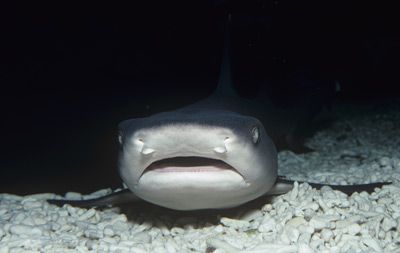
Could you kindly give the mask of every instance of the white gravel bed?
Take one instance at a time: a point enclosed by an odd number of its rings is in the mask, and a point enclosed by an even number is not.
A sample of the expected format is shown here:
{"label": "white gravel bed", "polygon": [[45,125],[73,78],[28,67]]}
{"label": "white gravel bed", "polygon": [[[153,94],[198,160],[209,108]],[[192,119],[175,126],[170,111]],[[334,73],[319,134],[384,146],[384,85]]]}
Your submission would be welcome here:
{"label": "white gravel bed", "polygon": [[[293,252],[400,252],[400,108],[340,107],[336,110],[339,120],[329,128],[316,134],[307,144],[317,151],[308,154],[296,155],[290,152],[281,152],[279,156],[280,168],[278,173],[297,180],[323,183],[342,184],[366,183],[380,181],[393,181],[392,185],[385,186],[371,194],[363,192],[349,196],[325,186],[320,190],[313,189],[307,184],[296,184],[292,191],[283,195],[264,199],[258,209],[246,204],[233,213],[222,210],[208,213],[196,212],[176,212],[154,207],[146,210],[112,207],[100,210],[75,208],[65,204],[62,208],[47,203],[45,199],[57,197],[51,193],[23,196],[0,194],[0,253],[35,252],[151,252],[159,253],[192,252],[236,253]],[[83,197],[78,193],[70,193],[65,196],[72,199],[89,198],[105,194],[108,190],[104,190]]]}

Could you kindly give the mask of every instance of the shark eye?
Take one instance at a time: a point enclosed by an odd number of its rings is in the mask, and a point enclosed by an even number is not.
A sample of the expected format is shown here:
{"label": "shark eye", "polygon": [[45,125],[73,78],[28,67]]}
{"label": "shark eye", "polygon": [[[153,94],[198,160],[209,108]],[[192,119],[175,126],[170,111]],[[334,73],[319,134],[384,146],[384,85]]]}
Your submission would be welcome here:
{"label": "shark eye", "polygon": [[121,146],[123,141],[122,133],[123,132],[118,132],[118,142]]}
{"label": "shark eye", "polygon": [[259,142],[260,136],[260,131],[258,126],[253,126],[255,127],[252,127],[251,131],[251,135],[252,141],[255,145],[256,144]]}

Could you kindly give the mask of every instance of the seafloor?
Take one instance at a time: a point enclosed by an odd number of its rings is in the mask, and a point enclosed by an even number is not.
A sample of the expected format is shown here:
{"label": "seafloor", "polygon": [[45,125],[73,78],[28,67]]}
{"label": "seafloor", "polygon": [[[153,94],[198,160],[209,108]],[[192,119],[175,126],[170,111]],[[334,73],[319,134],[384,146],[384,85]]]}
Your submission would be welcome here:
{"label": "seafloor", "polygon": [[[264,198],[231,210],[180,212],[165,209],[143,203],[136,206],[132,204],[98,210],[76,208],[66,205],[61,208],[47,203],[44,199],[56,197],[50,193],[27,196],[0,194],[0,252],[147,252],[229,252],[253,253],[270,252],[400,252],[400,107],[393,103],[361,105],[337,104],[332,112],[336,119],[331,126],[319,132],[306,143],[316,151],[301,156],[287,151],[279,153],[279,174],[301,181],[337,184],[356,184],[383,181],[394,182],[370,194],[363,192],[349,196],[327,187],[317,191],[306,184],[296,185],[292,191],[284,195]],[[104,190],[83,198],[88,198],[104,194],[108,191]],[[72,198],[81,198],[80,194],[70,193],[65,197]]]}

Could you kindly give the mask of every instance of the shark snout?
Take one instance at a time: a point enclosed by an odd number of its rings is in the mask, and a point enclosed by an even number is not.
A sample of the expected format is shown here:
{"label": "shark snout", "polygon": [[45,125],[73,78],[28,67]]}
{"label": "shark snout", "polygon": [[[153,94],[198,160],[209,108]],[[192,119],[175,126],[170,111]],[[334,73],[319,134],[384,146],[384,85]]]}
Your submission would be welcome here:
{"label": "shark snout", "polygon": [[[230,150],[229,144],[232,139],[232,134],[220,129],[212,128],[204,130],[203,128],[186,126],[169,126],[171,127],[162,128],[155,130],[148,134],[145,132],[139,132],[134,138],[133,142],[135,151],[144,156],[168,157],[179,156],[204,156],[218,158],[215,156],[227,154]],[[175,130],[179,127],[179,131]]]}

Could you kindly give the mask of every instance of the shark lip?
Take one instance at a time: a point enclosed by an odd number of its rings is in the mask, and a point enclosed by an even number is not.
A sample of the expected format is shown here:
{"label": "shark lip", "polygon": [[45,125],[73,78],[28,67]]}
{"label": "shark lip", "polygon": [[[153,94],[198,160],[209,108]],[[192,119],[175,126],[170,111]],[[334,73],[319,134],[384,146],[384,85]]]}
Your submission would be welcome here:
{"label": "shark lip", "polygon": [[195,173],[208,172],[219,172],[227,170],[233,171],[241,175],[235,168],[225,162],[221,160],[204,157],[189,156],[191,157],[176,157],[168,158],[156,161],[151,164],[144,170],[143,175],[147,172],[152,171],[160,173],[168,173],[191,172]]}

